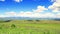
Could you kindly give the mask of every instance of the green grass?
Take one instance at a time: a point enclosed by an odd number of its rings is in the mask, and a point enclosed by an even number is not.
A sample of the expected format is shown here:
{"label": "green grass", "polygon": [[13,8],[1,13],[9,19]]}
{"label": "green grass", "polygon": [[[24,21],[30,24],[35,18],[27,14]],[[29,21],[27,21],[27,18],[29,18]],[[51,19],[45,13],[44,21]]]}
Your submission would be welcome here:
{"label": "green grass", "polygon": [[1,20],[0,25],[0,34],[60,34],[60,21],[48,20],[42,20],[38,21],[32,20],[33,21],[21,20],[13,20],[10,22],[2,22]]}

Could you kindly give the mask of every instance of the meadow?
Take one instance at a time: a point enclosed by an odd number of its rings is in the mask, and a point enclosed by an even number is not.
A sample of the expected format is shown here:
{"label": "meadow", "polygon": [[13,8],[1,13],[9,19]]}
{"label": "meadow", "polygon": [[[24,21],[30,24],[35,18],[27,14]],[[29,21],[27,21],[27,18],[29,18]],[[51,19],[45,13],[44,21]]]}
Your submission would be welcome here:
{"label": "meadow", "polygon": [[54,20],[16,20],[4,21],[0,20],[0,34],[60,34],[60,21]]}

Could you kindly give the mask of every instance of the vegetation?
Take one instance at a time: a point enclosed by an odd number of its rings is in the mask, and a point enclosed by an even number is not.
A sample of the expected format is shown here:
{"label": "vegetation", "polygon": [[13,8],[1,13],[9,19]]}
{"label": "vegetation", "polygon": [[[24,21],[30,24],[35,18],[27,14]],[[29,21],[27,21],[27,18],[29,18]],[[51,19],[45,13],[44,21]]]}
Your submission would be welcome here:
{"label": "vegetation", "polygon": [[10,20],[12,21],[7,22],[9,21],[0,21],[0,34],[60,34],[60,21],[52,20]]}

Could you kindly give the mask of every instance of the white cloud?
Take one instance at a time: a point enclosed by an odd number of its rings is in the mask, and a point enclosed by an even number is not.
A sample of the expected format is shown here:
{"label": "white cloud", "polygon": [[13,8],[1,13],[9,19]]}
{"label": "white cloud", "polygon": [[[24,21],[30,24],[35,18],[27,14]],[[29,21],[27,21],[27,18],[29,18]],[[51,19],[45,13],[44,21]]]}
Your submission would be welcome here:
{"label": "white cloud", "polygon": [[4,15],[0,15],[0,18],[6,17]]}
{"label": "white cloud", "polygon": [[[43,12],[45,11],[43,10],[49,10],[43,6],[38,6],[37,9],[32,12],[30,11],[25,11],[27,12],[22,11],[18,13],[14,12],[15,11],[7,12],[3,15],[0,15],[0,19],[2,17],[24,17],[37,18],[60,18],[60,12],[56,14],[52,13],[54,12],[50,13],[52,12],[44,13],[40,13]],[[49,9],[57,9],[51,6],[50,7]],[[58,11],[58,10],[59,9],[55,10]],[[54,4],[54,6],[55,6],[55,5]],[[58,5],[57,4],[57,6],[58,6]]]}
{"label": "white cloud", "polygon": [[60,3],[60,0],[54,0],[58,3]]}
{"label": "white cloud", "polygon": [[6,1],[4,0],[0,0],[1,1]]}
{"label": "white cloud", "polygon": [[60,0],[55,0],[55,2],[47,8],[51,9],[53,12],[60,12]]}
{"label": "white cloud", "polygon": [[57,0],[51,0],[51,2],[55,2]]}
{"label": "white cloud", "polygon": [[56,16],[56,18],[60,18],[60,13],[57,13]]}
{"label": "white cloud", "polygon": [[52,10],[53,13],[58,13],[56,14],[55,15],[56,18],[60,18],[60,0],[53,0],[54,3],[48,7],[48,8]]}
{"label": "white cloud", "polygon": [[13,0],[16,2],[22,2],[24,0]]}
{"label": "white cloud", "polygon": [[40,13],[30,12],[22,12],[18,13],[14,12],[7,12],[3,15],[0,15],[0,18],[9,17],[25,17],[36,18],[60,18],[60,13],[55,14],[48,12],[50,13],[42,13],[44,14]]}
{"label": "white cloud", "polygon": [[0,14],[0,18],[11,17],[7,15],[4,15]]}
{"label": "white cloud", "polygon": [[43,6],[37,6],[37,9],[32,11],[37,12],[43,12],[45,10],[49,10]]}
{"label": "white cloud", "polygon": [[33,13],[34,12],[21,12],[17,15],[19,16],[24,17],[31,17]]}
{"label": "white cloud", "polygon": [[5,13],[6,15],[11,17],[16,16],[17,16],[16,12],[12,12],[14,11],[10,12],[7,12]]}
{"label": "white cloud", "polygon": [[19,13],[19,16],[24,17],[36,18],[56,18],[56,15],[52,13],[43,13],[45,14],[40,13],[36,13],[32,12],[34,13],[30,12],[22,12],[24,13]]}

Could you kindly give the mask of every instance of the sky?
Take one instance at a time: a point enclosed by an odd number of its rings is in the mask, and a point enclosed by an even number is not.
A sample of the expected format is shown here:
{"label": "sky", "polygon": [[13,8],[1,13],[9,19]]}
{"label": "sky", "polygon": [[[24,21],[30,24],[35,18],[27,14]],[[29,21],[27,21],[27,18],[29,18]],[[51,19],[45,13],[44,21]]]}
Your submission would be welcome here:
{"label": "sky", "polygon": [[60,7],[59,3],[60,5],[60,0],[0,0],[0,18],[9,17],[24,17],[37,18],[60,18]]}

